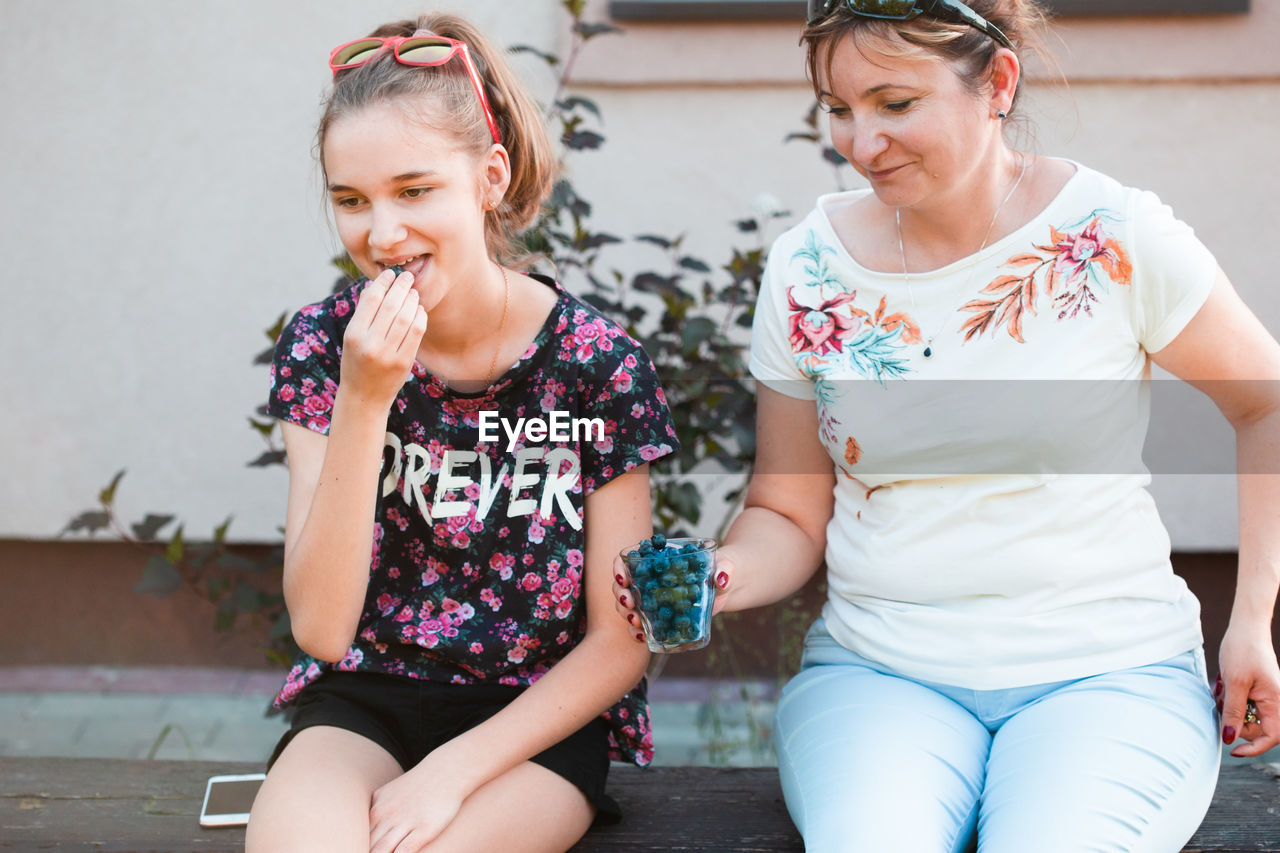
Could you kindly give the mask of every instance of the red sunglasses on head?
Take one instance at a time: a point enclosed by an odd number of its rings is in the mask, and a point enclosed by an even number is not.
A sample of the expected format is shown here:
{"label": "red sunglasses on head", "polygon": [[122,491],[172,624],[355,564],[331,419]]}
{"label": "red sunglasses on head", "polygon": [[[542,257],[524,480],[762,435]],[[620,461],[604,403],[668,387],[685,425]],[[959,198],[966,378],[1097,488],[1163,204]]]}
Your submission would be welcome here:
{"label": "red sunglasses on head", "polygon": [[384,49],[390,49],[398,63],[411,66],[440,66],[459,53],[483,108],[494,143],[501,144],[500,133],[482,81],[464,42],[447,37],[432,35],[416,35],[407,37],[366,37],[342,44],[332,50],[329,59],[329,65],[335,77],[339,71],[367,64]]}

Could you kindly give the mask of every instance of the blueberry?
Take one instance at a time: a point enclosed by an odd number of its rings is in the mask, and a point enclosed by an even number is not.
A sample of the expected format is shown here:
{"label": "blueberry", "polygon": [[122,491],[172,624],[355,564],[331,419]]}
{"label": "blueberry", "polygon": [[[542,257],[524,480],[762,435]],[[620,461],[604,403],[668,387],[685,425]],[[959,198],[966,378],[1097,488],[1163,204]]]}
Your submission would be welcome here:
{"label": "blueberry", "polygon": [[656,533],[652,537],[651,541],[653,549],[660,550],[665,549],[667,540],[664,534]]}
{"label": "blueberry", "polygon": [[639,553],[643,555],[651,555],[654,551],[653,545],[647,538],[639,543],[638,548]]}
{"label": "blueberry", "polygon": [[683,554],[692,554],[697,552],[698,548],[694,543],[690,542],[684,545],[679,551]]}
{"label": "blueberry", "polygon": [[390,267],[390,268],[397,277],[404,272],[404,267],[399,265],[394,265]]}
{"label": "blueberry", "polygon": [[675,572],[667,572],[661,576],[662,585],[666,587],[676,587],[680,585],[680,578]]}

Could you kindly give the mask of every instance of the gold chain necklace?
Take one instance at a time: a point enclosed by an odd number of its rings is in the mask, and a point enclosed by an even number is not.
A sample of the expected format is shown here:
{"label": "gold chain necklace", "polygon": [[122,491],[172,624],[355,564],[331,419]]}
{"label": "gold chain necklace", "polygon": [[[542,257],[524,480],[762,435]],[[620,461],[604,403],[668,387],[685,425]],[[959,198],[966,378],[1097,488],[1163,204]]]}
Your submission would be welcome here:
{"label": "gold chain necklace", "polygon": [[[1019,152],[1021,168],[1017,178],[1008,192],[997,208],[989,224],[980,247],[974,254],[979,254],[986,248],[991,232],[1001,212],[1016,191],[1027,171],[1027,157]],[[895,220],[903,274],[911,301],[913,311],[917,319],[920,317],[906,262],[899,208],[895,208]],[[925,338],[925,345],[922,355],[929,360],[933,355],[932,343],[951,317],[949,313],[933,334]]]}

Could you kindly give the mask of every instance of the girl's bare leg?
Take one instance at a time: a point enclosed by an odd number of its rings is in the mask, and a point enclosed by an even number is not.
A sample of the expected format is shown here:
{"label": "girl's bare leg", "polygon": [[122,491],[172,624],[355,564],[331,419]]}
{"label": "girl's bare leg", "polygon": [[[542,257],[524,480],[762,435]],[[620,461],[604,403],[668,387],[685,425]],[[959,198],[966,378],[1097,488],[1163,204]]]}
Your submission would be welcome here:
{"label": "girl's bare leg", "polygon": [[373,791],[403,772],[397,761],[378,744],[353,732],[329,726],[316,726],[304,729],[293,738],[272,767],[254,803],[246,836],[246,850],[273,853],[339,851],[346,853],[368,849],[370,801]]}

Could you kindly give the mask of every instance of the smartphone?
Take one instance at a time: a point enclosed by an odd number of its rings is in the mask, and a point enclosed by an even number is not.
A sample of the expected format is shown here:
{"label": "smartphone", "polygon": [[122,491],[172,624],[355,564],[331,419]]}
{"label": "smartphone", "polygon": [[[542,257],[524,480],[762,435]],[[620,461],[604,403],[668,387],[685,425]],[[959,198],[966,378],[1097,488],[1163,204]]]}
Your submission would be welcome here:
{"label": "smartphone", "polygon": [[252,805],[258,790],[266,776],[262,773],[239,775],[220,775],[211,777],[208,781],[199,821],[202,827],[223,827],[247,825]]}

